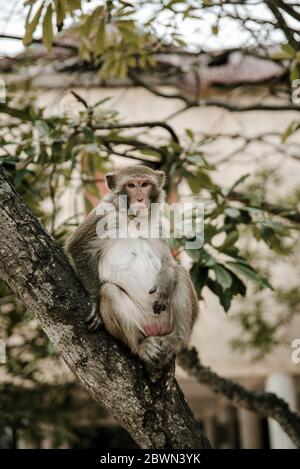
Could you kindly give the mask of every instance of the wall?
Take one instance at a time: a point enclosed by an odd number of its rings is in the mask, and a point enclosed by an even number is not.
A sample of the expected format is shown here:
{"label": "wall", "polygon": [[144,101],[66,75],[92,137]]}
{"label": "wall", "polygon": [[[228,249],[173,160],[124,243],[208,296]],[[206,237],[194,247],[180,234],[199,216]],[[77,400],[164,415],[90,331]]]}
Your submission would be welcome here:
{"label": "wall", "polygon": [[[230,339],[239,335],[239,328],[231,319],[234,315],[234,307],[226,316],[214,295],[206,291],[201,306],[201,316],[194,331],[192,343],[197,346],[203,362],[222,374],[239,378],[267,376],[270,372],[284,370],[295,375],[300,374],[300,365],[293,364],[291,360],[291,340],[300,335],[300,320],[295,318],[284,334],[285,344],[278,347],[261,362],[251,362],[248,355],[233,351],[230,345]],[[242,133],[252,136],[265,131],[282,132],[296,116],[290,112],[273,113],[265,112],[230,113],[219,108],[212,107],[192,109],[169,120],[180,136],[186,127],[190,128],[194,131],[221,133]],[[118,110],[125,121],[131,122],[149,120],[165,120],[184,106],[177,100],[164,100],[153,95],[141,88],[100,88],[80,89],[73,88],[90,103],[106,97],[112,97],[109,106]],[[241,175],[253,171],[259,165],[280,165],[282,175],[287,181],[289,188],[300,183],[299,162],[282,157],[276,150],[265,155],[260,144],[253,144],[248,156],[238,153],[222,165],[216,175],[216,180],[229,186]],[[79,106],[68,91],[60,90],[45,90],[39,94],[39,104],[47,107],[49,113],[56,113],[66,109],[70,112],[77,113]],[[284,275],[285,284],[298,283],[289,260],[284,259],[274,264],[274,282],[280,284]],[[226,141],[215,145],[214,152],[211,156],[213,162],[229,153],[235,148],[236,142],[230,143]],[[240,96],[236,90],[231,98],[240,104],[255,100],[259,101],[263,94]],[[155,139],[163,142],[166,137],[165,132],[155,128],[151,133]],[[67,210],[70,210],[73,194],[68,194]],[[214,99],[224,99],[224,95],[214,93]],[[116,165],[125,164],[116,158]],[[180,376],[184,376],[183,372],[179,371]],[[270,314],[275,313],[270,309]]]}

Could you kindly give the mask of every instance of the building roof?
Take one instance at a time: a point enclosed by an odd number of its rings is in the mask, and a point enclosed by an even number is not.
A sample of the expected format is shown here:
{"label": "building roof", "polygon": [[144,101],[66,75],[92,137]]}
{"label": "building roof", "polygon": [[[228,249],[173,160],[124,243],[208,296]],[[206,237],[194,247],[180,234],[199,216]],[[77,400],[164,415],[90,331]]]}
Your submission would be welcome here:
{"label": "building roof", "polygon": [[[156,63],[149,78],[157,84],[168,85],[173,85],[185,88],[187,92],[193,93],[213,86],[223,87],[232,87],[247,84],[257,84],[281,80],[286,74],[286,69],[283,65],[270,60],[252,55],[248,52],[243,53],[237,49],[222,51],[194,53],[173,47],[169,47],[156,54]],[[79,58],[76,37],[73,33],[59,38],[50,53],[41,43],[34,43],[23,52],[14,57],[5,57],[0,60],[0,74],[17,74],[19,79],[32,79],[37,86],[46,87],[51,83],[51,88],[66,86],[68,82],[72,85],[72,79],[76,76],[76,84],[82,86],[117,86],[130,84],[130,80],[121,80],[113,79],[104,81],[95,71],[97,70],[94,64],[85,62]]]}

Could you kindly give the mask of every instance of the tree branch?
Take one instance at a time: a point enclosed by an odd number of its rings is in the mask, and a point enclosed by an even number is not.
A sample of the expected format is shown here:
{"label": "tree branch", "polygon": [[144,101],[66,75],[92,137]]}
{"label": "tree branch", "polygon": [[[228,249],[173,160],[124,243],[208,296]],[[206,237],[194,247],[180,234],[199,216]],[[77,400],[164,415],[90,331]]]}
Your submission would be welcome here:
{"label": "tree branch", "polygon": [[207,438],[202,429],[195,420],[174,377],[174,366],[156,374],[149,372],[138,358],[131,355],[127,349],[118,343],[102,329],[96,334],[88,333],[84,321],[90,306],[87,300],[87,295],[74,271],[61,250],[35,217],[31,213],[15,191],[0,165],[0,278],[4,280],[20,300],[32,311],[44,330],[67,364],[94,399],[102,405],[132,436],[142,448],[206,448],[210,446]]}
{"label": "tree branch", "polygon": [[[74,52],[78,52],[78,48],[74,45],[70,44],[62,43],[58,41],[53,41],[52,45],[58,48],[62,48],[74,51]],[[8,34],[0,34],[0,39],[8,39],[12,40],[23,41],[23,37],[21,36],[14,35]],[[42,39],[38,39],[32,38],[31,43],[38,44],[43,44]]]}
{"label": "tree branch", "polygon": [[271,214],[280,216],[294,223],[300,223],[300,214],[297,210],[292,211],[291,209],[286,207],[282,207],[263,201],[256,202],[254,197],[250,195],[241,193],[236,191],[231,191],[225,196],[231,200],[238,201],[254,207],[259,208]]}
{"label": "tree branch", "polygon": [[269,9],[273,14],[276,20],[278,28],[283,31],[284,34],[289,43],[297,50],[298,46],[298,42],[295,39],[293,33],[291,29],[286,22],[280,11],[277,6],[277,2],[273,0],[266,0],[265,2]]}
{"label": "tree branch", "polygon": [[273,418],[280,424],[282,428],[289,436],[298,448],[300,448],[300,416],[291,410],[286,402],[272,393],[265,393],[249,390],[237,383],[219,376],[208,367],[203,366],[200,361],[196,350],[194,348],[190,350],[185,349],[179,356],[178,361],[180,365],[189,375],[194,377],[200,384],[204,384],[210,387],[216,394],[221,394],[238,406],[257,413],[263,417]]}
{"label": "tree branch", "polygon": [[145,127],[151,128],[160,127],[164,129],[169,133],[171,137],[174,142],[179,143],[179,139],[176,133],[172,127],[168,124],[164,122],[156,121],[146,121],[148,122],[144,122],[117,124],[97,125],[93,125],[92,128],[96,130],[100,130],[121,129],[142,128]]}
{"label": "tree branch", "polygon": [[284,1],[280,0],[277,2],[280,9],[284,10],[287,14],[291,16],[295,19],[299,21],[300,21],[300,13],[294,9],[294,5],[292,4],[285,3]]}
{"label": "tree branch", "polygon": [[15,118],[26,121],[32,121],[33,119],[29,112],[29,108],[25,108],[21,109],[13,108],[5,104],[1,103],[0,104],[0,114],[6,114],[14,118]]}
{"label": "tree branch", "polygon": [[240,105],[220,100],[206,100],[200,99],[195,101],[179,93],[166,93],[149,84],[139,76],[137,76],[134,72],[130,71],[129,74],[134,83],[143,87],[156,96],[168,99],[174,99],[182,101],[186,104],[185,110],[196,107],[217,107],[222,108],[231,112],[239,112],[262,111],[300,111],[300,106],[292,103],[284,104],[260,104]]}
{"label": "tree branch", "polygon": [[275,105],[269,104],[271,105],[265,104],[255,104],[242,106],[227,102],[218,100],[202,100],[199,102],[199,106],[208,107],[219,107],[227,110],[233,112],[238,112],[261,111],[300,111],[300,106],[292,104],[281,104]]}
{"label": "tree branch", "polygon": [[160,90],[148,83],[138,75],[132,70],[129,70],[128,74],[131,79],[135,84],[143,87],[153,94],[159,97],[162,97],[168,99],[175,99],[183,101],[188,107],[192,107],[200,105],[198,101],[191,100],[188,98],[178,93],[166,93]]}

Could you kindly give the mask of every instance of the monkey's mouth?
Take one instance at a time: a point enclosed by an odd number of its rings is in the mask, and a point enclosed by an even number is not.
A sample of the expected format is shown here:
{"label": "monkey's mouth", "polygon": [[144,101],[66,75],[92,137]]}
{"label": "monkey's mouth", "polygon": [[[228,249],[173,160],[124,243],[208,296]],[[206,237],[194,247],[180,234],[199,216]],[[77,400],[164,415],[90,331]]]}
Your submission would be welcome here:
{"label": "monkey's mouth", "polygon": [[148,208],[146,204],[145,203],[141,203],[137,202],[132,204],[131,204],[128,210],[128,214],[135,217],[140,216],[140,217],[147,216],[148,214]]}

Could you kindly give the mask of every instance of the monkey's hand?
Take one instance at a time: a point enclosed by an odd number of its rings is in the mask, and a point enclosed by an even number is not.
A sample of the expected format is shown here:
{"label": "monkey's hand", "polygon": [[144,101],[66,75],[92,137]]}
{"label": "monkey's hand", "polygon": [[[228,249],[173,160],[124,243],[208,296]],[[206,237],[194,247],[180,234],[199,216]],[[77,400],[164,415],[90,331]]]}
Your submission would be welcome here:
{"label": "monkey's hand", "polygon": [[99,329],[102,325],[102,319],[100,315],[100,300],[98,299],[96,300],[92,300],[92,305],[90,314],[89,314],[85,320],[87,324],[88,330],[93,331],[95,331]]}
{"label": "monkey's hand", "polygon": [[156,294],[156,299],[153,304],[153,313],[157,315],[161,313],[162,311],[166,310],[169,300],[169,296],[166,291],[166,290],[161,289],[156,286],[154,286],[154,287],[150,289],[149,294],[157,293]]}

